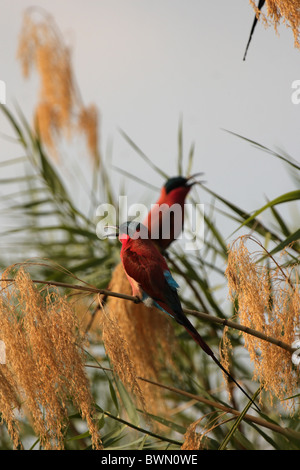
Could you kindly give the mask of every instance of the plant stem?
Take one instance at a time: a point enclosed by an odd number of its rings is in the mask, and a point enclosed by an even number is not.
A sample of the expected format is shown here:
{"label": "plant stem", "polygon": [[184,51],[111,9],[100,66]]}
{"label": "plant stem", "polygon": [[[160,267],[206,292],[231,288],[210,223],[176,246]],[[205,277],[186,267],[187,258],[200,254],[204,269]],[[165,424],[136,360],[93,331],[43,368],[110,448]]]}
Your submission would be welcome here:
{"label": "plant stem", "polygon": [[261,339],[273,344],[291,353],[295,352],[295,348],[284,342],[275,338],[269,336],[261,332],[237,323],[233,321],[209,315],[203,312],[196,311],[194,310],[184,309],[184,313],[190,314],[205,321],[220,324],[243,332]]}

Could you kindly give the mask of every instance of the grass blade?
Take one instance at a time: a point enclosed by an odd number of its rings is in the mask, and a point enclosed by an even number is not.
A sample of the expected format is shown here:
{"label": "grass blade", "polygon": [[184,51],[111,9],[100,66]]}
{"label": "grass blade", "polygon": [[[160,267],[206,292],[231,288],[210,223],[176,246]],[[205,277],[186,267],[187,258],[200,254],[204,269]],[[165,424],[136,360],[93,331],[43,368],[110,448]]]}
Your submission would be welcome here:
{"label": "grass blade", "polygon": [[[253,402],[249,401],[246,406],[235,421],[233,425],[225,437],[219,448],[219,450],[225,450],[230,440],[239,426],[250,407],[251,407],[252,403]],[[252,398],[254,402],[260,393],[262,388],[263,387],[259,387],[259,388],[253,396]]]}
{"label": "grass blade", "polygon": [[159,174],[165,179],[168,179],[169,177],[163,170],[154,164],[150,158],[144,153],[122,129],[119,129],[120,133],[133,149],[142,157],[145,162]]}

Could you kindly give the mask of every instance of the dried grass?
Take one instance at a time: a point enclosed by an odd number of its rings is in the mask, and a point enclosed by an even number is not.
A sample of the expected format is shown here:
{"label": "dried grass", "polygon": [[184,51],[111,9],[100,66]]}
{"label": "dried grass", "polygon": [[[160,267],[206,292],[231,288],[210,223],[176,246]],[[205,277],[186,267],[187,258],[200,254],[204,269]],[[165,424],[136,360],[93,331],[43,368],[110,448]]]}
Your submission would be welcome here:
{"label": "dried grass", "polygon": [[[226,271],[231,299],[238,302],[238,316],[241,324],[284,342],[292,345],[300,331],[300,301],[299,286],[296,278],[292,285],[292,268],[283,270],[277,263],[272,269],[257,264],[249,252],[242,237],[230,247],[227,267]],[[300,375],[299,369],[293,364],[290,353],[275,345],[243,332],[245,345],[254,364],[254,380],[259,380],[263,386],[265,391],[268,391],[271,404],[274,396],[281,400],[291,396],[298,391]],[[294,400],[284,402],[293,410]]]}
{"label": "dried grass", "polygon": [[[0,325],[1,339],[5,342],[6,364],[1,366],[0,396],[1,410],[10,435],[15,447],[20,447],[19,427],[14,410],[19,409],[27,416],[44,449],[63,449],[65,433],[68,425],[68,406],[75,406],[80,412],[88,427],[94,448],[101,449],[101,443],[96,424],[92,398],[84,367],[84,356],[81,348],[82,340],[78,334],[77,320],[67,300],[56,291],[49,291],[42,293],[35,287],[27,273],[20,268],[12,285],[2,286],[0,301]],[[3,274],[3,278],[9,276],[9,269]]]}
{"label": "dried grass", "polygon": [[[216,428],[224,423],[221,419],[226,414],[224,413],[219,414],[211,413],[203,416],[194,422],[188,427],[184,436],[184,441],[181,447],[181,450],[206,450],[207,448],[205,441],[206,436]],[[202,427],[201,433],[197,431],[197,428],[205,418],[209,418],[206,424]]]}
{"label": "dried grass", "polygon": [[[154,308],[149,308],[141,304],[137,304],[113,297],[110,297],[108,301],[109,317],[103,315],[105,328],[103,338],[106,349],[112,363],[124,383],[135,384],[136,378],[140,376],[155,381],[159,381],[161,374],[167,370],[167,366],[173,367],[172,354],[176,343],[173,329],[169,319]],[[148,412],[156,414],[165,412],[166,406],[161,399],[159,388],[140,380],[140,389]],[[121,263],[114,270],[109,288],[113,291],[131,295],[132,291]],[[126,356],[123,355],[126,350]]]}
{"label": "dried grass", "polygon": [[[266,25],[270,24],[274,26],[276,33],[278,30],[278,26],[282,20],[286,25],[292,29],[294,37],[294,43],[295,47],[300,48],[300,33],[299,29],[300,25],[300,0],[266,0],[265,5],[267,12],[265,15],[263,10],[260,15]],[[254,9],[257,15],[259,12],[255,0],[250,0],[250,3]]]}
{"label": "dried grass", "polygon": [[43,143],[47,145],[52,155],[58,159],[57,146],[57,138],[64,133],[68,138],[77,130],[83,133],[86,139],[89,152],[93,159],[100,163],[98,130],[99,124],[99,118],[96,106],[92,105],[85,107],[79,93],[72,68],[70,48],[66,46],[50,14],[37,14],[36,9],[30,7],[25,14],[19,41],[17,56],[21,63],[24,77],[28,77],[33,69],[37,70],[40,80],[39,98],[35,112],[35,123]]}

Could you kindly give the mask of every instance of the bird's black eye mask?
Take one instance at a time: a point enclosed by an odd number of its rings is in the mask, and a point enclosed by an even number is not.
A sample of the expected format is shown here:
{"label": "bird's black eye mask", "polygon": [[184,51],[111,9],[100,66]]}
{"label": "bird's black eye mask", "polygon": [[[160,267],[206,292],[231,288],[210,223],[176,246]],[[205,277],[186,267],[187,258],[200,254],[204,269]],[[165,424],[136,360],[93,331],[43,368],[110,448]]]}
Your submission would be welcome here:
{"label": "bird's black eye mask", "polygon": [[167,194],[173,190],[180,187],[185,187],[187,184],[188,179],[183,177],[173,177],[169,179],[168,179],[164,186]]}
{"label": "bird's black eye mask", "polygon": [[148,229],[142,224],[138,222],[134,221],[128,221],[124,223],[119,227],[119,234],[123,234],[127,235],[131,238],[136,239],[140,238],[144,239],[148,239],[149,237]]}
{"label": "bird's black eye mask", "polygon": [[167,194],[171,192],[173,190],[182,187],[186,187],[190,188],[191,187],[195,184],[202,184],[203,182],[204,181],[200,181],[194,180],[194,178],[204,174],[201,172],[195,174],[188,177],[184,177],[180,176],[172,177],[167,180],[164,186]]}

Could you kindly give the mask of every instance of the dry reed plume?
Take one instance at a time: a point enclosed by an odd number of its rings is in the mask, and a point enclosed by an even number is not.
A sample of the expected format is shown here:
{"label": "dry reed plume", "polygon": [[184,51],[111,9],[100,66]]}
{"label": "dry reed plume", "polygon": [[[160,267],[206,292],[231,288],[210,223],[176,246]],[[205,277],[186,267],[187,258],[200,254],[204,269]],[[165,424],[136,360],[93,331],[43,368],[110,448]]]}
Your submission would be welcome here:
{"label": "dry reed plume", "polygon": [[203,434],[198,432],[197,431],[197,427],[200,422],[201,422],[202,418],[201,416],[201,418],[192,423],[187,429],[185,434],[184,437],[184,441],[181,447],[181,450],[200,450],[202,446]]}
{"label": "dry reed plume", "polygon": [[[206,436],[216,428],[221,425],[227,420],[222,421],[223,416],[224,418],[225,413],[218,414],[212,413],[212,416],[208,415],[205,415],[198,419],[194,422],[188,427],[184,436],[184,441],[181,447],[181,450],[206,450],[207,448],[205,441]],[[207,423],[202,426],[201,433],[197,431],[197,426],[206,418],[208,418]]]}
{"label": "dry reed plume", "polygon": [[117,375],[124,384],[127,385],[130,391],[135,397],[136,401],[145,409],[145,400],[140,386],[138,382],[135,365],[132,361],[130,355],[130,348],[121,330],[120,326],[109,312],[108,309],[103,309],[101,318],[102,328],[102,337],[105,348],[113,368]]}
{"label": "dry reed plume", "polygon": [[[148,308],[141,303],[137,304],[110,296],[108,303],[111,325],[116,325],[112,329],[107,325],[107,333],[103,338],[105,346],[111,361],[123,381],[130,384],[132,377],[127,377],[128,372],[136,377],[141,376],[155,381],[159,380],[161,373],[167,369],[167,365],[172,365],[172,353],[175,342],[175,336],[169,319],[154,308]],[[165,404],[163,404],[158,390],[149,383],[141,381],[139,385],[146,404],[147,411],[154,413],[165,411]],[[114,270],[109,288],[113,291],[131,295],[131,287],[126,276],[121,262]],[[129,362],[132,366],[131,370],[119,361],[122,356],[120,338],[125,342]],[[119,332],[113,331],[117,325]]]}
{"label": "dry reed plume", "polygon": [[[267,11],[266,16],[263,11],[260,14],[263,20],[266,25],[272,24],[277,32],[281,19],[288,27],[292,29],[294,37],[294,43],[295,47],[300,48],[300,33],[299,29],[300,23],[300,0],[266,0],[265,2]],[[259,10],[254,0],[250,0],[250,3],[258,16]]]}
{"label": "dry reed plume", "polygon": [[[43,449],[63,449],[65,433],[69,424],[68,415],[68,407],[73,406],[79,410],[89,429],[93,447],[98,450],[102,447],[96,424],[92,398],[84,367],[84,356],[81,348],[82,340],[79,336],[77,320],[69,303],[54,290],[41,292],[35,287],[27,273],[21,268],[16,275],[14,284],[3,283],[0,298],[0,330],[1,340],[5,343],[6,363],[0,365],[0,404],[2,417],[15,447],[21,447],[19,416],[18,411],[28,417]],[[10,272],[10,267],[3,274],[4,279]]]}
{"label": "dry reed plume", "polygon": [[85,136],[89,151],[95,162],[100,164],[98,127],[99,123],[98,109],[93,105],[85,107],[82,101],[76,85],[71,63],[71,51],[65,44],[51,16],[36,8],[29,8],[25,14],[19,41],[17,56],[21,63],[24,77],[28,77],[33,68],[37,70],[40,80],[39,100],[36,107],[35,116],[36,125],[42,141],[47,145],[53,155],[57,158],[57,138],[63,133],[69,137],[73,131],[80,130]]}
{"label": "dry reed plume", "polygon": [[[273,269],[258,265],[250,254],[244,243],[244,236],[237,241],[229,249],[228,265],[226,271],[230,295],[233,301],[238,301],[238,315],[241,324],[266,334],[291,345],[296,340],[300,330],[300,300],[299,287],[296,275],[293,284],[291,280],[293,272],[292,268],[284,269],[276,263]],[[243,332],[245,345],[254,364],[254,379],[259,379],[265,390],[268,391],[271,404],[273,395],[281,401],[298,392],[300,373],[299,367],[293,364],[290,352],[284,350],[275,345]],[[285,402],[294,411],[294,400]]]}

